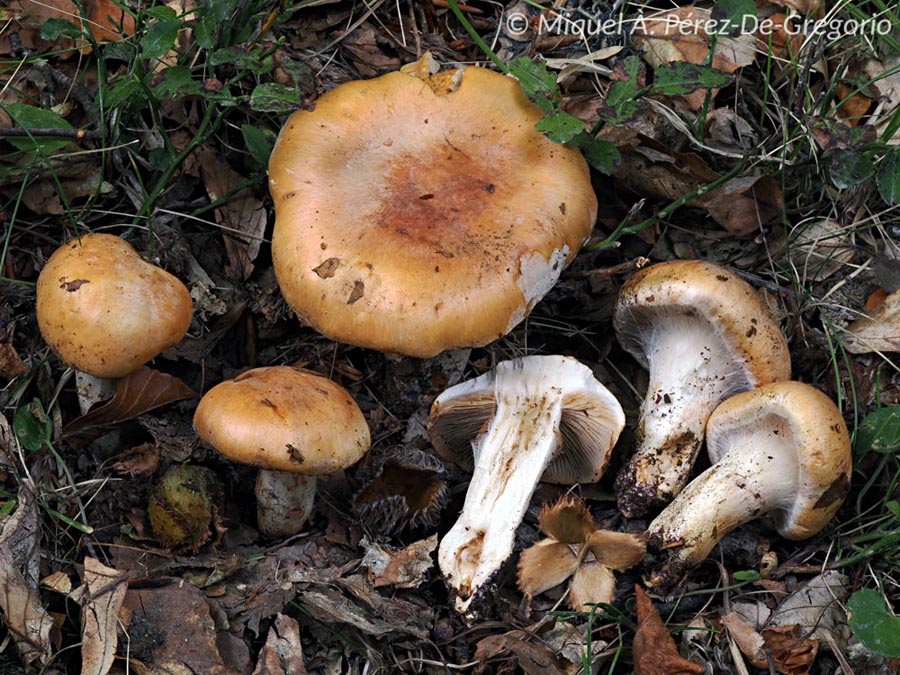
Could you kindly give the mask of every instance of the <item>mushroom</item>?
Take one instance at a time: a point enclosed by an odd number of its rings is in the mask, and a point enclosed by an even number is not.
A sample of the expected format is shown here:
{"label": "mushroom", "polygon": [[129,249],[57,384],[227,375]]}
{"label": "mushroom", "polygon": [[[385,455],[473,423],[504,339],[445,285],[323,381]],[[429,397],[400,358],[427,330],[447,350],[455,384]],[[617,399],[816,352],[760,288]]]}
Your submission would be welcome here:
{"label": "mushroom", "polygon": [[267,167],[276,214],[272,243],[273,266],[284,298],[303,321],[333,340],[408,356],[430,357],[446,349],[485,345],[511,331],[554,284],[590,234],[598,210],[586,162],[577,149],[552,142],[534,128],[543,115],[512,78],[475,66],[437,73],[429,55],[409,67],[371,80],[344,83],[318,99],[314,110],[294,112],[281,131]]}
{"label": "mushroom", "polygon": [[180,341],[190,326],[192,315],[192,301],[189,291],[181,281],[162,269],[143,260],[129,243],[119,237],[107,234],[87,234],[66,243],[55,251],[44,266],[37,281],[36,310],[39,327],[46,342],[62,361],[82,372],[101,378],[118,378],[133,372],[156,355]]}
{"label": "mushroom", "polygon": [[807,384],[786,380],[739,394],[722,403],[709,418],[707,430],[707,449],[712,466],[695,479],[653,520],[648,529],[649,548],[666,553],[666,561],[651,578],[649,584],[660,589],[669,589],[701,562],[724,536],[745,522],[762,517],[784,537],[794,540],[809,538],[821,530],[839,508],[850,486],[851,450],[847,428],[836,405],[823,393]]}
{"label": "mushroom", "polygon": [[499,363],[494,370],[445,390],[434,402],[429,420],[429,434],[438,455],[474,472],[457,522],[444,537],[439,548],[439,567],[456,596],[455,605],[458,611],[471,617],[470,604],[513,551],[515,534],[539,480],[569,485],[600,480],[625,421],[622,409],[615,397],[593,377],[591,369],[572,358],[563,356],[530,356]]}
{"label": "mushroom", "polygon": [[300,530],[311,512],[316,490],[316,476],[334,473],[350,466],[359,460],[370,447],[370,433],[362,412],[347,391],[327,378],[291,366],[273,366],[249,370],[212,388],[202,398],[194,415],[194,425],[200,438],[214,447],[229,460],[260,467],[256,486],[258,523],[261,532],[268,537],[288,536]]}
{"label": "mushroom", "polygon": [[621,287],[614,313],[614,325],[620,345],[649,370],[649,386],[639,414],[636,452],[617,477],[615,485],[619,508],[628,517],[639,516],[658,504],[670,501],[685,486],[702,443],[707,418],[720,402],[737,393],[771,382],[790,379],[790,359],[786,340],[751,286],[720,265],[698,260],[659,263],[639,271]]}

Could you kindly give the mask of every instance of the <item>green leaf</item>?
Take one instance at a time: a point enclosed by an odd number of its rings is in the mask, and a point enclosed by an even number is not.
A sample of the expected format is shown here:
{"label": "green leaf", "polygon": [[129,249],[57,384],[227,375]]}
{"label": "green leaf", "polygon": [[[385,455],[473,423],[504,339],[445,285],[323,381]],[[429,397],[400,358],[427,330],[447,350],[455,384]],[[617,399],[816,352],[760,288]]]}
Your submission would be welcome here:
{"label": "green leaf", "polygon": [[831,161],[830,173],[832,182],[838,189],[845,189],[863,182],[872,176],[875,172],[875,168],[871,159],[865,154],[849,149],[839,149],[834,151]]}
{"label": "green leaf", "polygon": [[733,77],[709,66],[692,64],[682,61],[678,61],[659,66],[654,72],[655,79],[651,89],[653,93],[670,96],[685,95],[700,89],[708,89],[721,87],[731,82]]}
{"label": "green leaf", "polygon": [[895,519],[900,520],[900,501],[892,500],[885,503],[885,506],[889,512],[893,515]]}
{"label": "green leaf", "polygon": [[640,62],[637,57],[632,55],[627,57],[621,64],[624,71],[628,76],[628,80],[619,80],[612,83],[609,88],[605,102],[607,106],[617,107],[624,103],[632,102],[638,93],[639,85]]}
{"label": "green leaf", "polygon": [[140,41],[142,56],[148,59],[158,59],[164,55],[173,48],[179,31],[184,25],[180,20],[169,19],[171,20],[161,20],[149,26],[146,32]]}
{"label": "green leaf", "polygon": [[900,658],[900,619],[890,612],[882,595],[873,589],[862,589],[852,594],[848,602],[850,628],[863,645],[873,652],[891,658]]}
{"label": "green leaf", "polygon": [[200,47],[206,50],[210,50],[216,45],[216,37],[219,25],[219,21],[214,15],[208,14],[201,17],[194,27],[194,34]]}
{"label": "green leaf", "polygon": [[757,18],[757,8],[754,0],[718,0],[711,14],[711,18],[717,23],[716,30],[711,29],[707,32],[715,32],[721,35],[728,35],[735,36],[745,32],[753,32],[745,30],[745,17]]}
{"label": "green leaf", "polygon": [[63,37],[71,39],[77,39],[83,36],[82,30],[77,26],[68,20],[57,18],[49,18],[41,26],[41,38],[49,41],[53,41]]}
{"label": "green leaf", "polygon": [[201,94],[204,92],[202,83],[193,79],[190,67],[179,65],[165,69],[163,77],[155,89],[155,90],[161,97],[176,98],[194,94]]}
{"label": "green leaf", "polygon": [[[63,118],[50,110],[16,102],[7,104],[4,108],[18,126],[27,129],[73,129],[72,125]],[[17,137],[6,139],[16,148],[24,152],[32,152],[40,147],[46,153],[52,153],[68,145],[70,141],[44,137],[34,137],[34,139],[26,137]]]}
{"label": "green leaf", "polygon": [[275,136],[273,132],[256,127],[248,124],[243,124],[241,129],[245,144],[247,148],[257,165],[264,168],[268,163],[269,157],[274,146]]}
{"label": "green leaf", "polygon": [[894,150],[882,162],[876,180],[879,192],[885,203],[892,206],[900,203],[900,152]]}
{"label": "green leaf", "polygon": [[271,57],[264,60],[260,58],[257,49],[249,53],[237,47],[231,47],[216,50],[209,56],[209,64],[212,66],[231,64],[256,74],[261,74],[271,70]]}
{"label": "green leaf", "polygon": [[579,133],[584,131],[584,125],[582,121],[568,113],[562,112],[557,112],[544,116],[534,127],[539,131],[544,132],[549,139],[556,143],[567,143]]}
{"label": "green leaf", "polygon": [[279,113],[292,111],[301,107],[304,97],[303,92],[291,87],[275,83],[263,83],[255,87],[250,98],[250,105],[253,110],[261,112],[272,112]]}
{"label": "green leaf", "polygon": [[511,74],[516,77],[524,93],[543,111],[547,113],[554,113],[559,108],[559,90],[555,73],[549,72],[545,62],[534,62],[527,58],[521,57],[509,62],[508,66]]}
{"label": "green leaf", "polygon": [[132,75],[122,79],[111,86],[108,90],[105,103],[107,107],[114,108],[132,99],[141,89],[140,81]]}
{"label": "green leaf", "polygon": [[879,409],[865,417],[857,429],[854,441],[854,452],[856,456],[861,458],[870,451],[886,454],[893,454],[900,446],[900,406],[890,406]]}
{"label": "green leaf", "polygon": [[608,175],[612,174],[621,160],[621,156],[616,147],[612,142],[596,139],[591,136],[586,131],[582,131],[569,142],[580,149],[591,166],[602,173]]}
{"label": "green leaf", "polygon": [[17,410],[13,422],[13,429],[15,434],[22,446],[31,451],[37,451],[52,440],[52,422],[46,414],[40,401],[35,399],[28,405]]}
{"label": "green leaf", "polygon": [[148,19],[154,19],[162,21],[169,21],[174,20],[178,17],[176,11],[170,7],[163,5],[146,8],[141,13],[143,18]]}
{"label": "green leaf", "polygon": [[734,579],[737,581],[755,581],[760,580],[761,576],[759,572],[751,570],[744,570],[740,571],[735,571],[733,574]]}

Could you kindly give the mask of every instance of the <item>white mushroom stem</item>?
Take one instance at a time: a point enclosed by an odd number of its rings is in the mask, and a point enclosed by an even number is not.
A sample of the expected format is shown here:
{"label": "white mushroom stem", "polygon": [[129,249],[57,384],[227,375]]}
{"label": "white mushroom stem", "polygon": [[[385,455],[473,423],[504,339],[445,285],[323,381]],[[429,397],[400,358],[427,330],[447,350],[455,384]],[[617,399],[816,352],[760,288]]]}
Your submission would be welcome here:
{"label": "white mushroom stem", "polygon": [[515,532],[523,518],[537,483],[561,442],[560,423],[562,412],[562,392],[557,388],[545,388],[538,377],[518,394],[498,390],[496,396],[497,410],[486,431],[473,444],[475,467],[460,517],[441,542],[439,553],[439,565],[450,586],[456,591],[456,609],[465,615],[475,594],[490,578],[513,551]]}
{"label": "white mushroom stem", "polygon": [[687,485],[684,489],[651,523],[648,529],[649,547],[669,553],[662,567],[650,580],[649,585],[665,588],[679,582],[684,575],[703,560],[724,536],[742,524],[775,511],[790,509],[800,488],[797,484],[797,460],[792,450],[779,446],[778,437],[783,440],[790,432],[786,424],[768,439],[746,435],[719,461]]}
{"label": "white mushroom stem", "polygon": [[719,403],[729,396],[752,386],[739,359],[727,351],[721,339],[710,329],[686,318],[673,318],[659,324],[647,339],[646,350],[650,379],[646,397],[642,404],[637,434],[637,450],[617,480],[617,491],[621,510],[628,516],[642,515],[657,502],[667,502],[677,495],[687,482],[703,440],[707,419]]}
{"label": "white mushroom stem", "polygon": [[256,481],[257,515],[258,528],[263,535],[272,538],[291,536],[300,532],[305,524],[313,508],[317,484],[317,477],[302,474],[271,470],[260,470]]}

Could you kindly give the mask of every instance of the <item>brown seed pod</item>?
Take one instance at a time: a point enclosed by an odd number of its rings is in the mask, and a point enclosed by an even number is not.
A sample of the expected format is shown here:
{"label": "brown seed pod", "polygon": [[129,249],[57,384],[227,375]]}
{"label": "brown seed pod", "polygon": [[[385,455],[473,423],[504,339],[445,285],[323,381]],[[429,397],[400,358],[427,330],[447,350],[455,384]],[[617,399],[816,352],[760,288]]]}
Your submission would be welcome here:
{"label": "brown seed pod", "polygon": [[433,454],[410,448],[396,447],[377,454],[361,468],[356,477],[361,486],[353,498],[353,511],[371,530],[379,534],[392,535],[408,529],[433,527],[446,503],[448,490],[444,479],[445,470],[441,461]]}

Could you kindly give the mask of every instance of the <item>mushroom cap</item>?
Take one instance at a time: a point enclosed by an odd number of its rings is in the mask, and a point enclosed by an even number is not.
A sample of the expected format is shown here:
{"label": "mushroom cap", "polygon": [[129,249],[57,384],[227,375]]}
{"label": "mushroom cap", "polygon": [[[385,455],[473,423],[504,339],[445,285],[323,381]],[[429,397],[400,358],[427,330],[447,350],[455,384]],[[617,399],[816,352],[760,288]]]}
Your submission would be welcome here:
{"label": "mushroom cap", "polygon": [[278,138],[267,169],[277,217],[271,245],[274,267],[283,296],[303,321],[330,338],[362,347],[426,358],[449,348],[480,346],[506,334],[519,323],[554,284],[591,232],[598,209],[586,162],[577,149],[552,142],[534,128],[543,115],[512,78],[475,66],[429,76],[421,60],[414,71],[393,72],[371,80],[346,82],[319,98],[313,111],[297,111],[287,121]]}
{"label": "mushroom cap", "polygon": [[195,412],[194,425],[200,438],[214,447],[229,460],[270,470],[311,475],[325,475],[349,467],[361,458],[370,447],[370,434],[365,418],[355,401],[345,389],[327,378],[291,366],[273,366],[249,370],[210,389],[202,398]]}
{"label": "mushroom cap", "polygon": [[707,446],[711,463],[716,464],[727,452],[738,451],[749,443],[760,443],[760,434],[765,434],[766,448],[791,453],[796,457],[796,487],[790,490],[791,500],[769,513],[766,518],[782,536],[791,539],[804,539],[812,536],[823,528],[840,506],[849,489],[852,464],[850,439],[845,423],[838,409],[828,396],[811,386],[795,381],[786,381],[771,384],[736,395],[722,403],[709,418],[707,429]]}
{"label": "mushroom cap", "polygon": [[192,317],[192,301],[189,291],[179,279],[158,267],[143,260],[129,243],[117,236],[106,234],[90,234],[68,241],[53,253],[40,273],[37,284],[36,309],[39,327],[46,342],[62,361],[82,371],[101,378],[121,377],[134,371],[155,356],[182,339],[190,325]]}
{"label": "mushroom cap", "polygon": [[620,289],[614,316],[614,325],[620,344],[645,367],[649,367],[647,354],[648,336],[654,324],[672,318],[684,326],[684,320],[696,319],[705,322],[733,356],[733,363],[742,365],[750,386],[789,379],[791,372],[790,356],[785,338],[751,285],[722,266],[701,260],[677,260],[649,266],[637,272]]}
{"label": "mushroom cap", "polygon": [[619,402],[594,376],[590,368],[570,356],[548,356],[530,356],[500,363],[491,371],[445,390],[435,401],[432,407],[428,425],[429,436],[435,449],[440,456],[471,472],[474,468],[473,441],[488,424],[496,411],[498,397],[528,391],[535,396],[562,396],[562,411],[559,429],[562,441],[540,479],[550,483],[567,484],[596,482],[603,476],[612,450],[625,423],[625,417]]}

